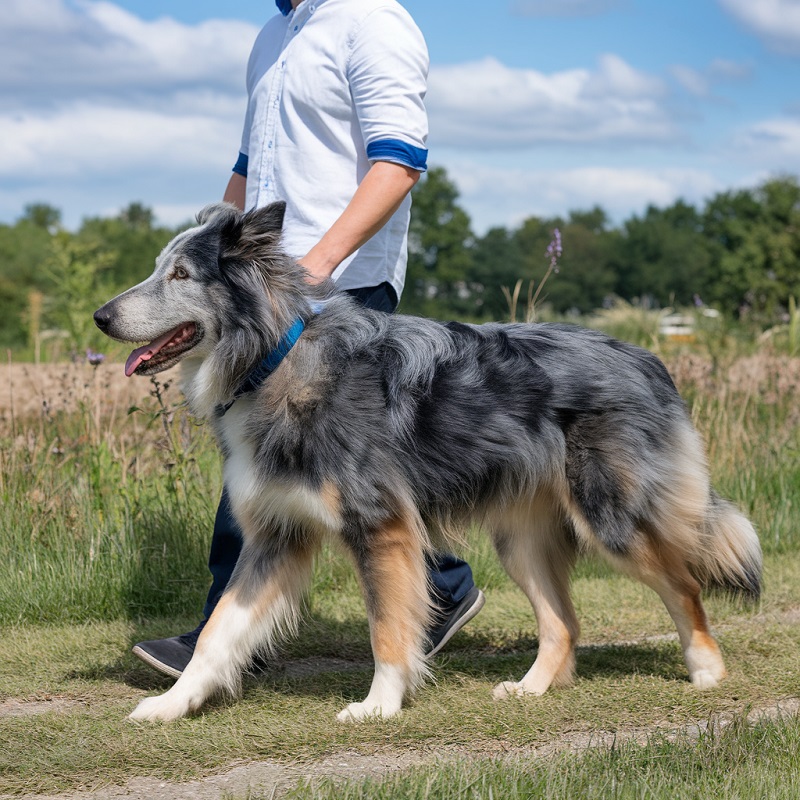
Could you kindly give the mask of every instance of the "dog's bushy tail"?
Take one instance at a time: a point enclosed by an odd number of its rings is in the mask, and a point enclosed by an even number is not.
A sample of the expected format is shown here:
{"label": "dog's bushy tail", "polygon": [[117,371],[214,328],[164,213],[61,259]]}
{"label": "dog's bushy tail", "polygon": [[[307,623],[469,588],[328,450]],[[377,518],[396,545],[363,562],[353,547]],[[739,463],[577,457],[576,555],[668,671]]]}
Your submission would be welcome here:
{"label": "dog's bushy tail", "polygon": [[761,589],[762,553],[758,537],[749,519],[731,503],[722,498],[712,490],[705,524],[702,553],[698,553],[697,576],[705,585],[754,600],[758,599]]}

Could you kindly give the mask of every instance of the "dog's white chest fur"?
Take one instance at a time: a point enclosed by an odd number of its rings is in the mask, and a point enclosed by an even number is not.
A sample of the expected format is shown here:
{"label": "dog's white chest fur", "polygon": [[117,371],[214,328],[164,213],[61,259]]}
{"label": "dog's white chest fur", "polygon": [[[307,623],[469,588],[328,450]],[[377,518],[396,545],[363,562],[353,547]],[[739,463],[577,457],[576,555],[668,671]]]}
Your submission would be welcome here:
{"label": "dog's white chest fur", "polygon": [[220,431],[227,453],[223,470],[224,481],[234,515],[243,522],[251,521],[257,529],[272,527],[281,530],[291,525],[310,526],[324,533],[338,532],[342,526],[342,520],[337,508],[319,492],[298,481],[270,477],[258,468],[255,443],[246,433],[248,412],[253,400],[243,396],[226,413],[220,425]]}

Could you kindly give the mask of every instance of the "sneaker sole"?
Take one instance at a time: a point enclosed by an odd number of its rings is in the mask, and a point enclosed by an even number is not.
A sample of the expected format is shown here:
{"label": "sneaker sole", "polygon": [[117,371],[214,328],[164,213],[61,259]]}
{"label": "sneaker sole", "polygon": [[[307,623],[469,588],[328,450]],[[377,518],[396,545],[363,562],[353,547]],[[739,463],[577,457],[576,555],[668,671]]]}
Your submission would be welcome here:
{"label": "sneaker sole", "polygon": [[462,614],[450,629],[446,633],[440,642],[425,657],[430,658],[436,655],[449,641],[459,630],[478,614],[485,604],[485,596],[481,590],[472,606]]}
{"label": "sneaker sole", "polygon": [[160,661],[144,650],[137,645],[132,648],[132,653],[149,666],[157,671],[170,677],[181,678],[182,672]]}

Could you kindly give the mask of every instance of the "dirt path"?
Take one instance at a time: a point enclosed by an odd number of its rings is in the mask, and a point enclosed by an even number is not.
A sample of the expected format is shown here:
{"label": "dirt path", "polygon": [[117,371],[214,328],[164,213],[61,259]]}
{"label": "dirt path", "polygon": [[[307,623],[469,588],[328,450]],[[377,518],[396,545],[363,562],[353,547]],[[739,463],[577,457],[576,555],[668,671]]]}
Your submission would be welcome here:
{"label": "dirt path", "polygon": [[[564,752],[579,753],[589,748],[632,742],[643,744],[657,731],[669,739],[687,736],[695,738],[709,730],[721,731],[739,715],[728,712],[681,727],[631,728],[612,731],[569,733],[538,747],[513,747],[498,741],[475,742],[471,747],[451,745],[398,750],[383,748],[371,754],[343,751],[318,760],[300,763],[287,763],[268,760],[239,765],[215,775],[183,783],[168,782],[152,778],[133,778],[123,785],[87,792],[75,792],[60,794],[14,796],[14,800],[138,800],[218,800],[223,797],[246,798],[249,792],[257,792],[267,798],[279,798],[303,779],[315,780],[324,778],[347,779],[379,778],[413,767],[464,759],[489,758],[514,760],[522,758],[548,758]],[[800,715],[800,698],[790,697],[752,710],[747,715],[748,724]],[[0,800],[13,796],[3,795]]]}

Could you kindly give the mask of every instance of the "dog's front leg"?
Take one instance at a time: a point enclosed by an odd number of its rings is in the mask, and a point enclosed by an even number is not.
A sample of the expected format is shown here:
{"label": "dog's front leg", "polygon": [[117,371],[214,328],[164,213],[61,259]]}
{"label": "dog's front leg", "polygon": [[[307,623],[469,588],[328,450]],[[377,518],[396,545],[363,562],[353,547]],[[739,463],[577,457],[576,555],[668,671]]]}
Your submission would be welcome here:
{"label": "dog's front leg", "polygon": [[354,550],[364,592],[370,627],[371,641],[375,664],[375,671],[370,690],[364,701],[352,703],[336,716],[341,721],[351,721],[374,717],[390,717],[400,712],[405,693],[420,683],[427,673],[424,655],[424,635],[430,612],[428,586],[421,538],[414,526],[403,520],[393,520],[366,536],[367,541]]}
{"label": "dog's front leg", "polygon": [[248,543],[243,550],[229,587],[219,602],[200,635],[192,659],[174,686],[164,694],[142,700],[129,718],[135,720],[172,721],[196,711],[214,694],[220,691],[236,694],[240,687],[242,672],[257,649],[271,647],[278,632],[295,625],[302,594],[309,582],[313,560],[313,549],[272,548],[269,553],[263,548]]}

